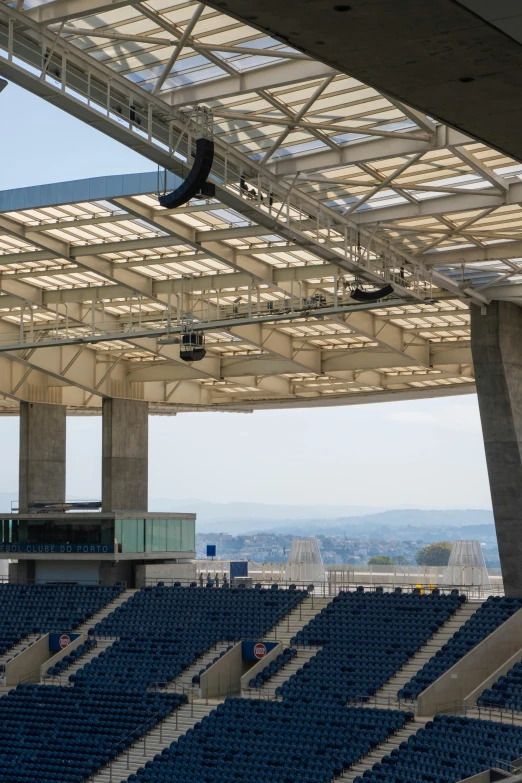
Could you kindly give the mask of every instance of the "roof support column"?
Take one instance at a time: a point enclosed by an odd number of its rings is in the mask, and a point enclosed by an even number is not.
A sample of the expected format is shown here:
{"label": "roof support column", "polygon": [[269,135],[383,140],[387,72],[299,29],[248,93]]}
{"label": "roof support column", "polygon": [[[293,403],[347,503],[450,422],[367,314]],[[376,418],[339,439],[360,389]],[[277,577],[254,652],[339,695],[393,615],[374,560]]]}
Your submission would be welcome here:
{"label": "roof support column", "polygon": [[36,502],[64,502],[66,493],[66,406],[42,403],[20,402],[20,445],[19,468],[19,510],[25,512],[29,510],[30,505]]}
{"label": "roof support column", "polygon": [[146,511],[148,507],[148,403],[144,401],[111,398],[103,399],[102,453],[102,511]]}
{"label": "roof support column", "polygon": [[495,301],[486,307],[471,304],[471,342],[482,427],[505,594],[509,596],[522,596],[522,308],[510,302]]}

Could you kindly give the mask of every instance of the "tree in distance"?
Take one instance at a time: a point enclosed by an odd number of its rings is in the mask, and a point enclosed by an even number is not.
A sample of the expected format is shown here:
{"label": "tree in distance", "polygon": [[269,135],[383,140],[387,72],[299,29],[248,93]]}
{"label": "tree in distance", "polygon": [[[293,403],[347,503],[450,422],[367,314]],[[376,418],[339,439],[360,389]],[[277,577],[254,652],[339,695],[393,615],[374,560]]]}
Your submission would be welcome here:
{"label": "tree in distance", "polygon": [[438,542],[432,543],[417,552],[416,557],[417,564],[429,566],[444,566],[448,565],[450,555],[452,547],[451,543],[447,541],[442,541]]}
{"label": "tree in distance", "polygon": [[387,556],[372,556],[368,561],[368,565],[394,565],[394,562],[391,557]]}
{"label": "tree in distance", "polygon": [[394,561],[395,565],[410,565],[410,561],[405,557],[403,555],[399,555],[394,558]]}

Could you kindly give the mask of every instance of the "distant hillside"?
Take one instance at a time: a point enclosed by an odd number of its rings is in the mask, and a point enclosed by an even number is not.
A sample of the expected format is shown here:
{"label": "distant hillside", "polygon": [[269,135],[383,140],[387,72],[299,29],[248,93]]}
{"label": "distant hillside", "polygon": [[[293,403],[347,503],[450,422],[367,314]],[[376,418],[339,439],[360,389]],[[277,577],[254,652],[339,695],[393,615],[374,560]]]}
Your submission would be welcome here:
{"label": "distant hillside", "polygon": [[[334,514],[335,506],[316,507],[288,506],[274,506],[259,504],[205,504],[195,501],[186,507],[196,511],[198,532],[217,532],[239,535],[249,532],[269,532],[296,535],[342,535],[346,532],[353,536],[393,537],[405,540],[419,538],[431,541],[431,533],[440,539],[441,529],[457,531],[470,526],[474,528],[485,526],[481,534],[486,535],[493,525],[492,511],[484,509],[443,509],[439,510],[403,509],[384,510],[367,508],[361,511],[352,506],[348,514],[344,508],[343,514]],[[467,529],[467,536],[480,535],[480,531]],[[182,510],[179,503],[171,510]],[[302,514],[303,508],[308,513]]]}

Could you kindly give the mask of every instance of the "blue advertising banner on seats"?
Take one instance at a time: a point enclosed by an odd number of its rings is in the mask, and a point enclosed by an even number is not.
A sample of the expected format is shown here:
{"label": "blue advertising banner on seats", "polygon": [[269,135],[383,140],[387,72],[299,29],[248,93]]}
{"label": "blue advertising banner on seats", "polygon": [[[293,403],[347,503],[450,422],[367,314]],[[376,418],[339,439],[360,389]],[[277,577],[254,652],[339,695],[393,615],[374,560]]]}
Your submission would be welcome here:
{"label": "blue advertising banner on seats", "polygon": [[272,650],[277,646],[278,642],[265,642],[243,641],[242,644],[242,660],[257,661],[263,658]]}
{"label": "blue advertising banner on seats", "polygon": [[49,651],[60,651],[70,645],[71,642],[78,638],[81,634],[65,633],[49,633]]}
{"label": "blue advertising banner on seats", "polygon": [[248,561],[230,561],[230,578],[232,579],[238,577],[248,577]]}

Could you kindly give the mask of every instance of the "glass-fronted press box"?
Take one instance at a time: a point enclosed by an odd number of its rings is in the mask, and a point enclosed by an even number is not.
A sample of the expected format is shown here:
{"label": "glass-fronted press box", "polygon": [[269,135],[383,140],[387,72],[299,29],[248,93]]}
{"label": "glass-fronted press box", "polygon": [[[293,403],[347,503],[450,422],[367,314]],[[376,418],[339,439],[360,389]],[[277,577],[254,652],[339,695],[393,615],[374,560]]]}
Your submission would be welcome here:
{"label": "glass-fronted press box", "polygon": [[112,554],[135,555],[182,553],[191,558],[195,552],[195,514],[178,514],[142,513],[131,517],[115,513],[37,513],[4,515],[0,520],[0,553],[4,555],[22,554]]}

